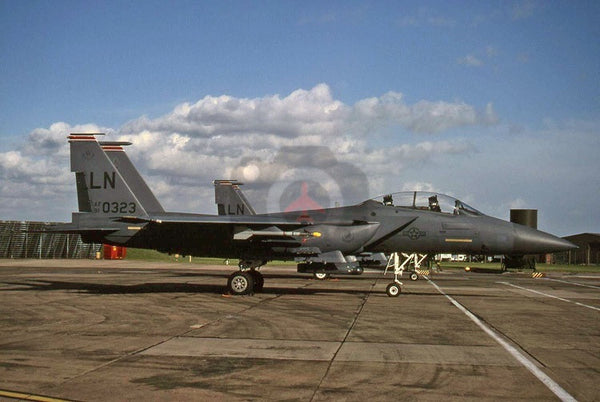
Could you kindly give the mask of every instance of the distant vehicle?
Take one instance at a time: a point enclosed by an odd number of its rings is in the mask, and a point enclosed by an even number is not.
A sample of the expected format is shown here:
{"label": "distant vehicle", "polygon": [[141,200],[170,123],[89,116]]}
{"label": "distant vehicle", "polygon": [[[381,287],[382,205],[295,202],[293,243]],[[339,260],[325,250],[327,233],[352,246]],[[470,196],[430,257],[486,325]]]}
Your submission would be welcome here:
{"label": "distant vehicle", "polygon": [[[165,212],[122,149],[127,143],[109,142],[99,143],[94,134],[70,134],[71,171],[75,173],[79,211],[72,214],[72,222],[51,227],[49,231],[81,234],[83,241],[157,250],[174,254],[239,259],[239,270],[231,274],[226,285],[230,293],[240,295],[262,290],[264,279],[258,269],[272,259],[295,260],[321,273],[355,270],[358,262],[354,257],[368,253],[390,253],[403,250],[420,253],[482,254],[486,255],[503,254],[517,256],[568,250],[575,247],[572,243],[541,231],[487,216],[457,199],[439,194],[414,191],[384,195],[352,206],[260,214],[251,213],[248,205],[223,205],[225,214],[217,215]],[[402,286],[397,278],[386,287],[389,296],[398,296]]]}
{"label": "distant vehicle", "polygon": [[448,253],[445,253],[441,254],[436,254],[435,256],[435,260],[440,262],[447,261],[451,261],[452,259],[452,254]]}

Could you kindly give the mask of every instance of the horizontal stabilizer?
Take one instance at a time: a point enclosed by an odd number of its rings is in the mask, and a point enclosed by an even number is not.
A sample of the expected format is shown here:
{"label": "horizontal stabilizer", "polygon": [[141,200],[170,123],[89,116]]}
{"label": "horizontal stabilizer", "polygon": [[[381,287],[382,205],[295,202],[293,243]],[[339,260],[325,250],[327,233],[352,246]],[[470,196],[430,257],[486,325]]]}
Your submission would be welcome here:
{"label": "horizontal stabilizer", "polygon": [[132,143],[128,141],[99,141],[99,144],[103,147],[120,147],[132,145]]}

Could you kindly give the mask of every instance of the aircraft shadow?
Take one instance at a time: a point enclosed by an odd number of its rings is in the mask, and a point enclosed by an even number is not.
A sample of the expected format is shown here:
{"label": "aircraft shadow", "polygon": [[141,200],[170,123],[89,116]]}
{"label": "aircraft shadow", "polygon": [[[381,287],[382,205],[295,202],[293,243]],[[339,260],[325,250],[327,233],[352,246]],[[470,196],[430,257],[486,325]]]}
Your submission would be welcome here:
{"label": "aircraft shadow", "polygon": [[[215,277],[228,278],[231,274],[232,270],[230,273],[200,272],[175,272],[170,274],[169,276],[176,277]],[[261,272],[266,280],[271,279],[296,279],[315,280],[312,274],[305,274],[307,273],[297,274],[292,273],[288,274],[268,273]],[[371,280],[381,277],[375,274],[361,275],[334,275],[331,279],[338,280]]]}
{"label": "aircraft shadow", "polygon": [[224,286],[198,284],[176,283],[145,283],[130,285],[124,285],[93,283],[37,280],[34,282],[5,282],[3,283],[21,286],[28,286],[24,288],[3,289],[3,290],[20,291],[49,291],[72,290],[94,294],[125,294],[148,293],[214,293],[219,294],[224,292]]}
{"label": "aircraft shadow", "polygon": [[[223,294],[227,292],[226,286],[222,285],[177,283],[145,283],[130,285],[124,285],[78,282],[37,280],[34,282],[2,282],[5,284],[19,286],[11,289],[6,288],[1,291],[49,291],[72,290],[90,294],[148,294],[171,293],[193,293],[216,294]],[[366,291],[347,289],[318,289],[290,287],[283,287],[279,286],[271,287],[267,285],[260,293],[274,295],[305,295],[328,294],[366,294]]]}

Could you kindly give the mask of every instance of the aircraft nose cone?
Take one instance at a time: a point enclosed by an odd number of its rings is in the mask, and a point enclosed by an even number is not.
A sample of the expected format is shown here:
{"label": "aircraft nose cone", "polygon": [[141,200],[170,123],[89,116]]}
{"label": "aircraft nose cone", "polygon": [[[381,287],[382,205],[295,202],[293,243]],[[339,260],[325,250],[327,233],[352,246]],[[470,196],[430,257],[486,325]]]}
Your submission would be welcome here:
{"label": "aircraft nose cone", "polygon": [[568,241],[547,233],[521,225],[515,225],[514,229],[515,233],[514,247],[518,253],[529,254],[540,254],[564,251],[577,248],[577,246]]}

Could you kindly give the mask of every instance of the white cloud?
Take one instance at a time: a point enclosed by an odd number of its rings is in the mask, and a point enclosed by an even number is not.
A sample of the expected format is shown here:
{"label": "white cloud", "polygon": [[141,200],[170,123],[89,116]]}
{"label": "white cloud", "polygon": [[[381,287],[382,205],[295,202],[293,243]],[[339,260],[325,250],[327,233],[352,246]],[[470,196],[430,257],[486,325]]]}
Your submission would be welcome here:
{"label": "white cloud", "polygon": [[128,123],[119,131],[124,134],[132,134],[146,131],[164,134],[180,133],[192,137],[209,138],[221,135],[229,135],[255,133],[275,135],[281,137],[292,138],[313,133],[330,134],[339,132],[339,124],[345,120],[349,109],[341,102],[333,99],[329,87],[323,83],[310,90],[298,89],[283,99],[276,95],[253,99],[239,98],[224,95],[218,97],[208,96],[193,104],[187,103],[177,106],[173,112],[162,117],[153,120],[143,117]]}
{"label": "white cloud", "polygon": [[68,147],[65,146],[67,137],[72,133],[85,132],[93,132],[110,134],[113,130],[107,128],[103,128],[93,124],[76,125],[72,126],[64,122],[57,122],[52,124],[49,128],[37,128],[30,133],[23,147],[23,153],[30,155],[55,155],[58,153],[63,156],[68,154]]}
{"label": "white cloud", "polygon": [[[269,205],[279,205],[267,199],[271,186],[292,170],[296,175],[306,173],[308,179],[327,180],[324,187],[343,197],[343,203],[357,202],[368,197],[400,190],[418,189],[439,191],[461,199],[485,213],[507,219],[510,207],[539,208],[539,228],[561,235],[598,230],[599,219],[594,212],[600,184],[597,151],[600,147],[596,122],[571,122],[549,121],[544,129],[533,131],[525,127],[514,133],[509,124],[498,125],[498,118],[491,103],[479,108],[464,103],[423,100],[409,105],[401,94],[393,92],[348,105],[334,99],[325,85],[316,89],[297,91],[288,97],[270,96],[250,100],[229,98],[226,102],[210,106],[211,114],[191,103],[178,106],[170,113],[156,119],[141,118],[119,129],[108,129],[94,125],[80,126],[58,123],[32,131],[17,149],[0,153],[0,217],[4,219],[69,220],[77,205],[74,178],[69,168],[69,148],[66,138],[70,132],[93,131],[113,132],[107,139],[127,139],[135,144],[126,150],[166,210],[215,213],[212,180],[219,178],[250,180],[244,190],[253,204],[263,213]],[[220,125],[213,135],[204,135],[202,121],[187,118],[192,112],[216,117]],[[274,133],[271,122],[249,121],[270,114],[282,129]],[[188,131],[182,132],[168,126],[179,127],[186,118]],[[463,128],[478,135],[455,137]],[[273,104],[278,106],[277,112],[257,111]],[[227,132],[225,126],[238,126],[239,131]],[[330,119],[331,110],[344,116]],[[321,126],[321,131],[309,131],[310,126]],[[340,183],[335,189],[329,177]],[[294,110],[294,102],[302,106],[299,111]],[[307,110],[315,110],[313,119]]]}
{"label": "white cloud", "polygon": [[469,54],[459,59],[456,61],[460,64],[465,65],[471,67],[478,67],[483,66],[483,62],[478,58],[471,54]]}
{"label": "white cloud", "polygon": [[434,192],[438,192],[435,187],[432,183],[424,182],[406,182],[402,187],[402,191],[419,191]]}
{"label": "white cloud", "polygon": [[[460,102],[453,103],[442,101],[433,102],[423,100],[411,105],[405,104],[402,93],[390,92],[378,98],[368,98],[355,103],[351,117],[364,126],[362,130],[367,131],[369,127],[373,127],[389,125],[398,125],[416,133],[435,133],[458,127],[485,125],[496,122],[489,120],[488,109],[485,114],[478,113],[473,106]],[[489,108],[493,113],[493,107],[489,104]]]}
{"label": "white cloud", "polygon": [[[469,67],[482,67],[487,64],[488,65],[494,66],[494,60],[498,54],[498,50],[493,46],[489,45],[482,49],[466,55],[466,56],[457,58],[456,62],[461,65]],[[487,61],[483,62],[485,58]]]}
{"label": "white cloud", "polygon": [[19,149],[0,154],[0,175],[4,184],[0,189],[0,201],[6,201],[1,211],[5,217],[16,216],[26,218],[15,206],[31,198],[31,194],[39,194],[40,203],[54,205],[50,209],[39,208],[33,216],[27,215],[26,219],[67,219],[75,203],[74,180],[69,169],[67,136],[72,132],[108,132],[112,139],[127,140],[135,144],[126,150],[167,210],[183,210],[213,213],[212,180],[218,178],[250,179],[254,190],[249,190],[266,206],[265,194],[268,187],[290,170],[313,172],[317,169],[343,182],[343,197],[354,202],[373,194],[366,183],[354,188],[363,171],[367,174],[374,191],[390,185],[391,177],[399,175],[409,166],[421,165],[431,157],[441,158],[469,154],[473,149],[468,141],[427,137],[427,142],[420,138],[421,134],[443,133],[447,130],[470,127],[484,127],[497,121],[492,105],[488,104],[481,111],[463,102],[455,102],[423,100],[412,104],[407,103],[401,93],[391,92],[348,105],[334,98],[328,85],[320,84],[311,89],[299,89],[286,96],[274,95],[251,99],[228,96],[207,96],[194,103],[181,103],[169,113],[154,119],[143,116],[115,129],[100,127],[94,124],[76,125],[60,122],[33,130]]}

